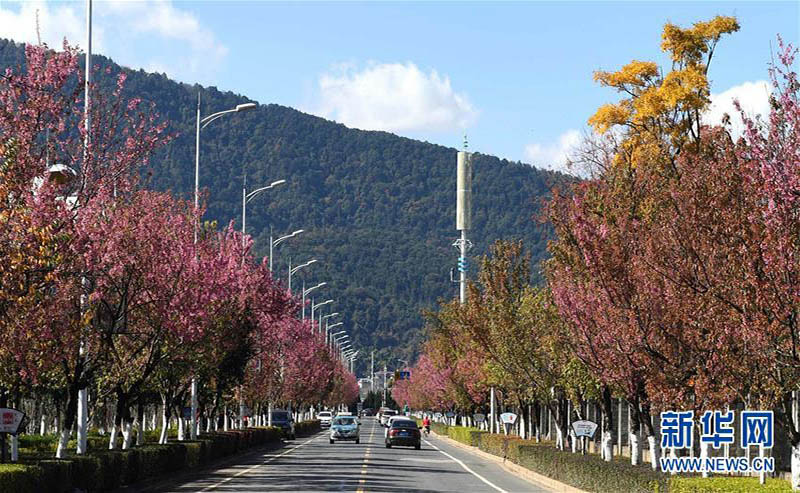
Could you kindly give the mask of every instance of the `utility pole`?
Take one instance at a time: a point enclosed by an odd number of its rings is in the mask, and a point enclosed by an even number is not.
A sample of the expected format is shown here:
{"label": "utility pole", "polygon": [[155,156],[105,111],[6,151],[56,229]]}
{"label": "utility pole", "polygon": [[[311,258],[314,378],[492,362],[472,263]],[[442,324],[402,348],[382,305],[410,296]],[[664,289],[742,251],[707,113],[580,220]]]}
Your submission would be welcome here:
{"label": "utility pole", "polygon": [[386,395],[387,388],[386,383],[387,367],[388,366],[384,365],[383,378],[383,398],[382,402],[383,404],[382,408],[386,406],[386,401],[387,393]]}
{"label": "utility pole", "polygon": [[372,350],[371,355],[370,376],[370,391],[373,392],[375,391],[374,382],[375,373],[374,372],[374,350]]}

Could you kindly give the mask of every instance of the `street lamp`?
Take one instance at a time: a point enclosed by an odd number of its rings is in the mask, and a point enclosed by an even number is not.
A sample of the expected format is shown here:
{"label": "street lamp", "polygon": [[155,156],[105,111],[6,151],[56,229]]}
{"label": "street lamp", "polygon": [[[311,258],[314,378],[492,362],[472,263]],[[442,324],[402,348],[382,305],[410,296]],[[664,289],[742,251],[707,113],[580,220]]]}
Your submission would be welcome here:
{"label": "street lamp", "polygon": [[343,325],[343,322],[337,322],[337,323],[330,325],[326,325],[326,345],[329,341],[328,337],[329,331],[329,330],[340,325]]}
{"label": "street lamp", "polygon": [[[196,112],[196,145],[195,168],[195,193],[194,202],[195,210],[199,209],[199,169],[200,147],[200,131],[216,119],[226,114],[244,111],[254,109],[257,105],[253,103],[238,104],[235,108],[215,113],[204,118],[201,118],[201,111],[200,107],[201,97],[198,91],[197,109]],[[192,440],[196,439],[197,431],[197,410],[198,406],[197,383],[193,376],[191,386],[191,410],[192,408],[190,437]],[[194,234],[194,241],[197,242],[199,224],[196,224]],[[243,411],[243,404],[240,404],[240,419],[242,419]],[[87,63],[86,69],[88,74],[90,65]]]}
{"label": "street lamp", "polygon": [[261,192],[268,190],[286,182],[284,179],[272,182],[270,185],[256,189],[247,194],[246,189],[246,176],[245,174],[242,191],[242,207],[243,205],[242,214],[242,241],[244,246],[246,230],[246,204]]}
{"label": "street lamp", "polygon": [[291,266],[291,260],[290,262],[290,266],[288,280],[288,284],[289,292],[291,295],[292,287],[292,282],[291,284],[292,275],[297,271],[312,264],[317,262],[316,258],[308,261],[293,268]]}
{"label": "street lamp", "polygon": [[254,103],[239,104],[235,108],[215,113],[206,117],[201,119],[200,108],[200,93],[198,92],[196,127],[196,143],[195,176],[195,208],[199,208],[199,167],[200,145],[200,131],[207,126],[213,121],[226,114],[244,111],[253,109],[258,106]]}
{"label": "street lamp", "polygon": [[312,302],[311,319],[313,324],[315,310],[320,307],[334,302],[334,300],[333,299],[329,299],[321,303],[313,304],[313,299]]}
{"label": "street lamp", "polygon": [[[349,338],[350,337],[346,334],[344,333],[347,332],[343,330],[332,335],[331,340],[331,347],[333,350],[340,340],[345,340]],[[339,337],[335,337],[338,335],[342,335]]]}
{"label": "street lamp", "polygon": [[321,282],[315,286],[311,287],[312,288],[305,289],[303,284],[302,301],[302,320],[306,319],[305,318],[305,301],[307,294],[311,292],[311,291],[324,286],[328,283],[325,282]]}
{"label": "street lamp", "polygon": [[339,315],[338,311],[327,315],[321,316],[320,317],[320,332],[322,332],[322,323],[324,320],[325,324],[325,330],[326,336],[327,338],[328,324],[328,319],[331,317]]}
{"label": "street lamp", "polygon": [[270,273],[273,269],[273,248],[282,242],[286,240],[304,232],[303,228],[295,231],[290,234],[280,237],[273,241],[272,238],[273,238],[271,233],[270,238],[269,263]]}

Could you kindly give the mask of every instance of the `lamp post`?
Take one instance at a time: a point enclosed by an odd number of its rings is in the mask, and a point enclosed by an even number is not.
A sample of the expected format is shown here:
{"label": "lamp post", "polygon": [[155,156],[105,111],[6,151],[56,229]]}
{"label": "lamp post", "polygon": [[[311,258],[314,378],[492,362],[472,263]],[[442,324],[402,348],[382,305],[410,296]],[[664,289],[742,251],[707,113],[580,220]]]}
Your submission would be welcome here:
{"label": "lamp post", "polygon": [[326,346],[329,342],[329,330],[333,328],[338,326],[343,325],[343,322],[338,322],[336,323],[331,325],[327,325],[326,323]]}
{"label": "lamp post", "polygon": [[290,233],[292,234],[285,235],[273,241],[273,237],[271,233],[270,238],[269,259],[269,263],[270,273],[273,269],[273,248],[282,242],[286,240],[294,237],[304,232],[304,229],[300,229]]}
{"label": "lamp post", "polygon": [[333,348],[334,344],[337,339],[337,336],[339,336],[346,333],[345,329],[341,331],[337,332],[330,335],[330,339],[328,343],[329,343],[332,352]]}
{"label": "lamp post", "polygon": [[291,260],[290,262],[290,266],[288,280],[288,286],[290,295],[292,291],[292,275],[299,270],[312,264],[317,262],[316,258],[308,261],[293,268],[291,266]]}
{"label": "lamp post", "polygon": [[307,294],[316,289],[324,286],[328,283],[324,282],[320,282],[320,283],[314,286],[307,289],[306,290],[303,284],[302,299],[302,320],[305,320],[305,301]]}
{"label": "lamp post", "polygon": [[246,204],[262,192],[263,192],[286,182],[284,179],[272,182],[270,185],[256,189],[247,194],[246,189],[246,174],[243,181],[242,196],[242,241],[244,246],[246,230]]}
{"label": "lamp post", "polygon": [[330,314],[323,316],[320,317],[320,332],[322,332],[322,323],[324,320],[325,324],[325,331],[327,337],[328,323],[328,319],[331,317],[339,315],[338,311]]}
{"label": "lamp post", "polygon": [[[196,145],[195,168],[195,187],[194,202],[195,210],[199,209],[199,170],[200,148],[200,131],[213,121],[227,114],[240,112],[254,109],[257,105],[254,103],[248,103],[240,104],[231,109],[214,113],[201,119],[201,107],[200,109],[201,97],[198,91],[196,115]],[[193,376],[191,384],[191,425],[190,436],[192,440],[196,439],[197,431],[197,410],[198,406],[197,383]],[[197,243],[199,224],[195,225],[194,240]],[[242,406],[240,406],[240,414],[242,410]]]}
{"label": "lamp post", "polygon": [[315,322],[314,316],[315,310],[320,307],[328,304],[333,303],[334,299],[329,299],[325,301],[320,303],[314,304],[312,299],[312,306],[311,315],[312,325],[314,320]]}

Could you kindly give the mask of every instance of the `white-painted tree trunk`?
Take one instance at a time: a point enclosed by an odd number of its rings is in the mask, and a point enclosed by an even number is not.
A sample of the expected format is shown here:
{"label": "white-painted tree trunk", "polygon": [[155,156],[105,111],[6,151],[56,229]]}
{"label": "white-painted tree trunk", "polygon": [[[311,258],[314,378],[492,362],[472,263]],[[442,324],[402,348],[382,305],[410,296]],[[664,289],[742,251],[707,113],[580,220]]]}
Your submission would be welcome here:
{"label": "white-painted tree trunk", "polygon": [[44,435],[47,433],[46,416],[42,414],[40,422],[40,435]]}
{"label": "white-painted tree trunk", "polygon": [[115,422],[112,426],[110,435],[109,440],[109,450],[113,450],[116,449],[116,445],[118,429]]}
{"label": "white-painted tree trunk", "polygon": [[143,419],[141,423],[137,423],[136,444],[138,446],[142,446],[145,442],[145,429],[147,421],[146,419]]}
{"label": "white-painted tree trunk", "polygon": [[572,453],[576,453],[578,450],[577,438],[575,434],[573,429],[570,429],[569,436],[570,436],[571,450]]}
{"label": "white-painted tree trunk", "polygon": [[159,441],[160,444],[166,444],[168,439],[169,420],[166,414],[166,405],[162,409],[162,426]]}
{"label": "white-painted tree trunk", "polygon": [[227,406],[225,406],[224,411],[223,430],[227,432],[229,429],[229,419]]}
{"label": "white-painted tree trunk", "polygon": [[631,464],[635,466],[642,464],[642,450],[639,433],[629,433],[629,438],[630,452]]}
{"label": "white-painted tree trunk", "polygon": [[602,434],[602,442],[603,456],[603,460],[607,462],[611,462],[613,455],[613,433],[609,430],[605,430]]}
{"label": "white-painted tree trunk", "polygon": [[[77,448],[76,453],[82,455],[87,452],[88,422],[88,389],[84,388],[78,390],[77,425]],[[81,352],[83,352],[83,342],[81,342]]]}
{"label": "white-painted tree trunk", "polygon": [[70,436],[70,430],[65,428],[61,428],[60,435],[55,457],[58,458],[64,458],[66,451],[67,446]]}
{"label": "white-painted tree trunk", "polygon": [[564,439],[562,431],[559,425],[556,428],[556,448],[563,451],[564,449]]}
{"label": "white-painted tree trunk", "polygon": [[[706,442],[701,442],[700,447],[700,458],[703,464],[705,464],[706,459],[709,458],[710,447],[710,443]],[[704,478],[708,478],[711,474],[704,468],[700,475]]]}
{"label": "white-painted tree trunk", "polygon": [[177,437],[178,441],[182,441],[185,439],[184,434],[184,420],[181,416],[178,419],[178,435]]}
{"label": "white-painted tree trunk", "polygon": [[791,486],[794,491],[800,491],[800,442],[796,443],[798,444],[793,444],[791,450]]}
{"label": "white-painted tree trunk", "polygon": [[18,462],[19,458],[19,440],[18,435],[11,435],[11,462]]}
{"label": "white-painted tree trunk", "polygon": [[130,421],[123,421],[121,426],[122,430],[123,439],[122,448],[123,450],[127,450],[131,447],[132,441],[132,425]]}

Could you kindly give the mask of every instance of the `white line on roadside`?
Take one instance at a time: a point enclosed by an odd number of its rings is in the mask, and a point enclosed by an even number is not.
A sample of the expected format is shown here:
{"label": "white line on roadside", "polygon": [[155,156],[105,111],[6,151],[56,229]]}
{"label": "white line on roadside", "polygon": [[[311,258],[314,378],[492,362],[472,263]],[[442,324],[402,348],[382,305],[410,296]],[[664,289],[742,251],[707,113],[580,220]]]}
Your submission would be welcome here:
{"label": "white line on roadside", "polygon": [[427,445],[443,454],[460,465],[463,469],[472,474],[479,479],[496,490],[501,493],[508,493],[507,491],[495,485],[488,480],[471,469],[467,466],[460,460],[447,453],[433,445],[432,443],[427,440],[423,440]]}
{"label": "white line on roadside", "polygon": [[252,466],[244,470],[238,472],[213,485],[208,486],[199,491],[210,491],[230,481],[235,478],[247,473],[276,459],[288,454],[320,437],[316,436],[298,445],[268,459]]}

